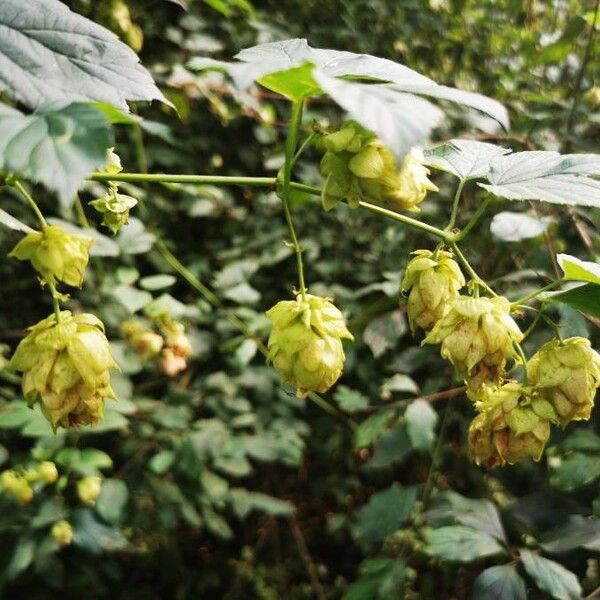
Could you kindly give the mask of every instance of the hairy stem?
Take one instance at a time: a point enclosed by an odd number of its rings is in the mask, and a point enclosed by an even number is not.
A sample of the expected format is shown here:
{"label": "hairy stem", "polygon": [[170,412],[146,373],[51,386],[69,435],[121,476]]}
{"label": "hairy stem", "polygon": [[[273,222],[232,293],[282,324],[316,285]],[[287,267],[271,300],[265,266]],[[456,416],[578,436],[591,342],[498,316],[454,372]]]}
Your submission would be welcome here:
{"label": "hairy stem", "polygon": [[466,180],[461,179],[458,185],[454,196],[452,210],[450,218],[445,230],[449,231],[453,229],[455,225],[458,213],[458,209],[460,202],[461,196]]}
{"label": "hairy stem", "polygon": [[465,226],[455,237],[455,241],[460,241],[465,238],[479,221],[481,217],[484,213],[492,199],[488,197],[489,198],[484,199],[474,213],[469,221]]}
{"label": "hairy stem", "polygon": [[280,197],[283,203],[285,217],[288,227],[296,257],[297,268],[299,284],[299,290],[304,300],[306,296],[306,289],[304,277],[304,270],[302,256],[302,249],[299,243],[293,222],[289,203],[291,190],[291,175],[293,167],[296,150],[299,131],[302,119],[303,101],[297,101],[293,103],[285,150],[285,162],[283,168],[283,178],[281,188],[279,192]]}
{"label": "hairy stem", "polygon": [[46,282],[50,291],[52,297],[54,313],[56,322],[56,324],[59,324],[61,320],[60,310],[59,295],[55,284],[53,280],[48,279]]}
{"label": "hairy stem", "polygon": [[8,183],[17,190],[26,201],[34,213],[40,224],[42,229],[45,229],[48,225],[46,220],[34,199],[23,185],[18,179],[13,179]]}
{"label": "hairy stem", "polygon": [[544,286],[526,295],[511,303],[511,307],[516,307],[529,301],[536,298],[542,293],[546,291],[550,290],[559,286],[566,281],[562,278],[555,280]]}
{"label": "hairy stem", "polygon": [[484,289],[493,296],[498,296],[492,289],[475,271],[458,246],[454,241],[450,241],[449,244],[453,251],[453,252],[474,283],[475,283],[480,287]]}

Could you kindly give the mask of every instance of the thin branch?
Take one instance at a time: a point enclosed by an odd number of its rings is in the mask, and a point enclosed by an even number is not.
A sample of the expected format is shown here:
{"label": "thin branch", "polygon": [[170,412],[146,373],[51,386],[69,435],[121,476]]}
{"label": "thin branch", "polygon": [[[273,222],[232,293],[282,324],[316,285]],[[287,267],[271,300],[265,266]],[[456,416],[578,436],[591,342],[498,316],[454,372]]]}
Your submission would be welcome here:
{"label": "thin branch", "polygon": [[466,391],[467,387],[465,386],[461,386],[426,395],[418,396],[376,406],[370,406],[365,408],[364,410],[370,412],[381,410],[400,408],[404,406],[409,402],[413,402],[419,400],[429,402],[434,402],[460,396]]}
{"label": "thin branch", "polygon": [[310,582],[317,600],[326,600],[326,597],[318,576],[318,572],[308,550],[307,545],[301,530],[295,517],[290,517],[289,520],[291,531],[296,543],[300,555],[306,567]]}

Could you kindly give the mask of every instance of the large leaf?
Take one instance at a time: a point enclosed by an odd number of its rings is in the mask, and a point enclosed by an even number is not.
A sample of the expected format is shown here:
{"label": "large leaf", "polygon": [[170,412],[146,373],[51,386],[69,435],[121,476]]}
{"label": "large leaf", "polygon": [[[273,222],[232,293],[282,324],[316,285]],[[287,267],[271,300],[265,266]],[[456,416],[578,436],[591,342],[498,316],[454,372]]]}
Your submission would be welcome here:
{"label": "large leaf", "polygon": [[20,231],[24,233],[28,233],[33,231],[29,226],[23,223],[5,211],[0,208],[0,224],[6,227],[15,231]]}
{"label": "large leaf", "polygon": [[586,518],[580,515],[571,515],[566,522],[563,523],[545,535],[541,544],[542,548],[549,553],[559,553],[568,552],[581,547],[591,550],[600,551],[600,520],[596,518]]}
{"label": "large leaf", "polygon": [[438,419],[437,414],[426,400],[414,400],[407,408],[405,414],[407,432],[414,449],[429,451],[432,447],[436,438],[435,433],[435,429]]}
{"label": "large leaf", "polygon": [[510,124],[507,110],[501,103],[486,96],[479,94],[441,85],[419,84],[397,84],[392,87],[403,92],[407,92],[452,102],[468,108],[473,108],[490,116],[497,121],[507,130]]}
{"label": "large leaf", "polygon": [[458,525],[443,527],[429,531],[426,535],[426,544],[425,551],[431,556],[454,562],[470,562],[485,557],[496,555],[504,552],[502,547],[490,534],[465,526]]}
{"label": "large leaf", "polygon": [[548,295],[547,301],[552,302],[560,302],[568,305],[584,313],[600,318],[600,285],[589,283],[589,284],[578,286],[564,292]]}
{"label": "large leaf", "polygon": [[584,281],[600,285],[600,264],[595,262],[585,261],[579,259],[573,256],[566,254],[558,254],[557,261],[564,273],[564,279],[575,281]]}
{"label": "large leaf", "polygon": [[494,216],[490,225],[490,230],[495,237],[501,240],[511,242],[515,242],[536,237],[542,234],[549,227],[549,220],[535,217],[522,213],[504,211]]}
{"label": "large leaf", "polygon": [[495,195],[514,200],[536,200],[560,204],[600,207],[600,181],[589,176],[600,174],[600,155],[586,154],[561,155],[552,151],[526,151],[498,157],[491,162],[488,177],[490,184],[478,184]]}
{"label": "large leaf", "polygon": [[31,108],[36,108],[48,100],[101,100],[128,110],[127,101],[149,101],[155,99],[164,100],[148,71],[140,65],[137,55],[114,34],[101,26],[73,12],[63,3],[55,0],[3,0],[0,4],[0,91]]}
{"label": "large leaf", "polygon": [[484,599],[489,600],[527,600],[527,593],[525,583],[514,566],[508,565],[490,567],[485,570],[478,576],[473,585],[471,598],[474,600]]}
{"label": "large leaf", "polygon": [[107,160],[107,149],[113,145],[112,133],[104,115],[97,109],[85,103],[50,102],[43,105],[32,115],[26,115],[4,106],[0,108],[0,168],[46,186],[50,190],[55,191],[64,206],[70,206],[75,194],[87,175],[96,169],[105,165]]}
{"label": "large leaf", "polygon": [[396,482],[388,488],[372,495],[368,502],[355,513],[352,528],[352,534],[358,542],[379,542],[399,529],[409,517],[417,497],[417,487],[404,487]]}
{"label": "large leaf", "polygon": [[600,455],[591,454],[587,454],[580,452],[573,452],[566,457],[556,468],[553,472],[550,478],[550,483],[555,487],[564,491],[570,491],[591,484],[600,478]]}
{"label": "large leaf", "polygon": [[376,134],[399,159],[414,146],[422,145],[436,126],[442,121],[443,112],[428,101],[411,94],[396,92],[384,85],[377,85],[353,82],[333,78],[316,69],[313,75],[321,87],[326,92],[359,123]]}
{"label": "large leaf", "polygon": [[491,160],[511,152],[510,150],[493,144],[469,140],[453,139],[449,142],[424,150],[425,164],[450,173],[461,179],[465,180],[486,177],[489,171]]}
{"label": "large leaf", "polygon": [[582,592],[581,587],[575,575],[561,565],[553,561],[538,555],[526,549],[521,549],[520,552],[524,567],[529,576],[534,580],[538,588],[557,600],[580,600]]}

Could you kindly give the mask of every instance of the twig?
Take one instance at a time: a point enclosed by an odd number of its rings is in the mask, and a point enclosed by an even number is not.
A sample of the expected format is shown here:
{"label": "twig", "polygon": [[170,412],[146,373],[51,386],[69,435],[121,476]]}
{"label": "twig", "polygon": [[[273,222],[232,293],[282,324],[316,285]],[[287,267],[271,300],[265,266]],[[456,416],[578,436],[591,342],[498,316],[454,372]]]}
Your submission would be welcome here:
{"label": "twig", "polygon": [[402,407],[408,402],[412,402],[419,400],[430,402],[447,399],[462,395],[467,390],[466,386],[461,386],[426,395],[418,396],[419,397],[405,399],[381,405],[367,407],[363,410],[371,412],[376,410]]}
{"label": "twig", "polygon": [[312,588],[318,600],[324,600],[326,599],[322,585],[321,585],[316,567],[311,557],[302,532],[295,517],[290,517],[289,519],[290,527],[301,557],[306,567]]}

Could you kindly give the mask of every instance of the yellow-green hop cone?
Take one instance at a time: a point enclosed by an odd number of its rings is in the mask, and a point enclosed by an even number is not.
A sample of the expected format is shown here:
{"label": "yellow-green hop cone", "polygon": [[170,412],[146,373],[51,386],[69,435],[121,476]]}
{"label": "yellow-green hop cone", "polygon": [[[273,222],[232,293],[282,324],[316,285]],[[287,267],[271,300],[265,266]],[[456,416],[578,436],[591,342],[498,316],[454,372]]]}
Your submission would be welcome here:
{"label": "yellow-green hop cone", "polygon": [[51,534],[53,539],[61,546],[66,546],[70,544],[72,540],[73,536],[73,532],[72,527],[68,521],[64,520],[59,521],[55,522],[51,530]]}
{"label": "yellow-green hop cone", "polygon": [[58,478],[58,471],[56,466],[54,462],[48,461],[43,461],[37,466],[37,471],[41,480],[46,484],[51,484],[55,482]]}
{"label": "yellow-green hop cone", "polygon": [[34,231],[26,235],[13,249],[9,255],[20,260],[30,260],[33,266],[43,277],[60,280],[69,285],[78,287],[82,285],[86,268],[89,260],[89,251],[93,243],[92,239],[81,235],[68,233],[56,225],[49,225],[41,231]]}
{"label": "yellow-green hop cone", "polygon": [[486,385],[468,388],[467,394],[480,412],[473,420],[469,428],[469,446],[472,459],[477,465],[484,464],[490,467],[501,466],[507,463],[512,464],[530,456],[535,461],[539,460],[550,435],[550,423],[556,421],[556,414],[551,404],[537,394],[536,389],[514,382],[509,382],[500,386]]}
{"label": "yellow-green hop cone", "polygon": [[545,344],[527,363],[527,372],[530,383],[540,389],[541,393],[555,408],[562,428],[572,421],[589,419],[594,403],[596,391],[600,385],[600,354],[593,349],[588,339],[580,337],[573,337],[563,341],[555,339]]}
{"label": "yellow-green hop cone", "polygon": [[114,234],[118,233],[121,228],[129,223],[129,214],[130,210],[137,205],[138,201],[134,198],[130,196],[118,193],[115,191],[103,198],[97,199],[88,203],[103,215],[103,219],[102,224],[108,228]]}
{"label": "yellow-green hop cone", "polygon": [[104,170],[111,175],[115,175],[122,171],[122,166],[120,158],[114,151],[114,147],[110,147],[107,152],[107,163]]}
{"label": "yellow-green hop cone", "polygon": [[441,355],[454,365],[458,374],[464,377],[479,371],[489,373],[491,378],[496,378],[505,367],[507,359],[518,357],[515,345],[523,339],[523,335],[518,326],[510,315],[510,303],[505,297],[483,298],[475,298],[467,296],[458,296],[450,302],[449,310],[434,326],[422,343],[427,344],[441,344]]}
{"label": "yellow-green hop cone", "polygon": [[324,393],[337,381],[342,373],[345,357],[341,339],[345,338],[352,340],[353,336],[347,329],[343,315],[332,303],[329,299],[307,294],[304,300],[300,294],[296,300],[279,302],[265,314],[273,324],[268,342],[269,358],[280,374],[283,381],[294,386],[300,396],[310,391]]}
{"label": "yellow-green hop cone", "polygon": [[39,401],[43,413],[55,430],[58,426],[66,427],[97,423],[103,416],[105,398],[116,399],[110,384],[110,369],[119,368],[112,357],[102,322],[92,314],[73,315],[68,311],[63,311],[58,326],[54,314],[29,329],[28,335],[22,340],[9,364],[10,369],[23,373],[22,382],[23,392],[30,406]]}
{"label": "yellow-green hop cone", "polygon": [[82,478],[77,484],[77,493],[80,500],[86,504],[94,504],[100,494],[102,486],[102,481],[101,477],[93,475]]}
{"label": "yellow-green hop cone", "polygon": [[586,92],[583,96],[584,100],[588,106],[594,109],[600,108],[600,87],[595,86],[586,91]]}
{"label": "yellow-green hop cone", "polygon": [[428,179],[429,169],[422,164],[423,156],[421,151],[413,148],[405,157],[398,172],[385,177],[382,182],[386,188],[385,197],[393,203],[397,209],[417,212],[421,211],[418,206],[425,198],[429,191],[439,192],[439,188]]}
{"label": "yellow-green hop cone", "polygon": [[18,474],[13,470],[8,470],[0,473],[0,486],[3,490],[12,495],[15,500],[20,504],[28,504],[33,498],[33,491],[29,483],[26,478]]}
{"label": "yellow-green hop cone", "polygon": [[453,259],[451,252],[439,251],[436,256],[428,250],[417,250],[411,254],[416,257],[410,260],[406,268],[401,286],[402,292],[409,292],[407,304],[407,311],[410,327],[413,332],[418,328],[428,331],[449,311],[450,301],[458,296],[458,292],[465,284],[465,279],[458,265]]}

